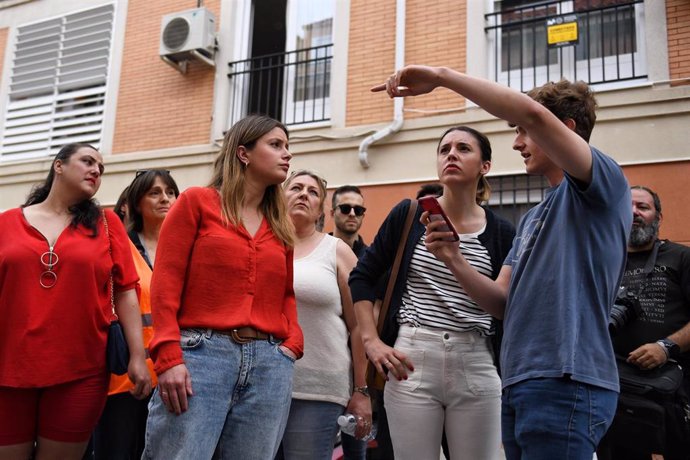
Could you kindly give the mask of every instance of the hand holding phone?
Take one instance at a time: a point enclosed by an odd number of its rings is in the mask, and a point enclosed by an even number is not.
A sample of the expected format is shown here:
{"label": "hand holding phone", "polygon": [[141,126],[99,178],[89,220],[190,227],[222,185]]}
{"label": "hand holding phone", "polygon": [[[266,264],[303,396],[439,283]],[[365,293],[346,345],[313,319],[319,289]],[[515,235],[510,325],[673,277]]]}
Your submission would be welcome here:
{"label": "hand holding phone", "polygon": [[459,241],[459,236],[437,200],[435,196],[427,196],[419,199],[418,201],[423,210],[429,212],[429,221],[443,220],[445,224],[439,227],[439,231],[448,232],[452,232],[453,236],[452,237],[442,238],[446,241]]}

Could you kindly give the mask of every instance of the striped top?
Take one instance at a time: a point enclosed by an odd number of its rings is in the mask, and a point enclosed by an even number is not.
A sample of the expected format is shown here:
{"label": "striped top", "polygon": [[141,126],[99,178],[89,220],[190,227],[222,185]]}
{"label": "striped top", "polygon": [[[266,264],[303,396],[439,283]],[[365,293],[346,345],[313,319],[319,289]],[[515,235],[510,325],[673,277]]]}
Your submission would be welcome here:
{"label": "striped top", "polygon": [[[493,335],[492,317],[479,307],[468,295],[446,266],[428,251],[424,243],[425,234],[421,236],[415,247],[409,267],[406,286],[402,298],[402,303],[398,315],[398,323],[416,327],[430,327],[453,331],[474,331],[483,336]],[[480,231],[470,234],[460,234],[459,248],[468,263],[485,276],[491,277],[492,270],[490,254],[477,237],[485,231],[484,227]]]}

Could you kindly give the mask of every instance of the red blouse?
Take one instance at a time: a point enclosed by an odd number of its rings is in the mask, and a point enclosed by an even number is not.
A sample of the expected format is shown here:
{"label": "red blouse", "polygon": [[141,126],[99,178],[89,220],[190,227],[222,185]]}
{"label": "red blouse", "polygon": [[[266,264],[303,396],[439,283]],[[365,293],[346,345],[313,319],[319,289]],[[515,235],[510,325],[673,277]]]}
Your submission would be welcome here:
{"label": "red blouse", "polygon": [[159,375],[168,369],[184,362],[180,345],[180,328],[207,328],[224,330],[248,326],[285,340],[283,344],[300,357],[303,349],[303,335],[298,323],[293,286],[293,251],[275,237],[265,219],[253,238],[244,227],[227,226],[222,223],[220,197],[215,189],[194,187],[187,190],[180,196],[166,218],[161,229],[151,287],[151,299],[154,333],[150,348],[156,371]]}
{"label": "red blouse", "polygon": [[65,228],[56,241],[54,251],[60,259],[53,268],[58,277],[53,288],[45,289],[38,281],[45,269],[40,256],[49,249],[48,243],[42,234],[28,223],[20,208],[0,214],[0,386],[31,388],[49,386],[82,378],[105,372],[105,352],[108,328],[112,314],[109,286],[109,274],[112,268],[116,293],[135,288],[138,278],[133,264],[127,235],[121,222],[113,212],[106,210],[112,246],[112,259],[109,253],[103,222],[99,218],[97,238],[90,237],[91,231],[82,226]]}

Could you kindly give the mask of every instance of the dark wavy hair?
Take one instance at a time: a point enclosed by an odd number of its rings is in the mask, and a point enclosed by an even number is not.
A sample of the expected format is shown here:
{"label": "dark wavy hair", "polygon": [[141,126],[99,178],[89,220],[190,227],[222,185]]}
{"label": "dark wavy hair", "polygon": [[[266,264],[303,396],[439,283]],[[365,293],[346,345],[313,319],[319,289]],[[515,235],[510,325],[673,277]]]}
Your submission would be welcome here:
{"label": "dark wavy hair", "polygon": [[432,183],[428,184],[423,184],[418,191],[416,195],[416,200],[426,196],[432,196],[439,197],[443,195],[443,186],[439,183]]}
{"label": "dark wavy hair", "polygon": [[[96,148],[89,144],[83,143],[71,143],[62,147],[55,157],[51,165],[49,173],[44,181],[34,186],[22,207],[26,207],[32,205],[44,202],[51,191],[55,175],[54,167],[56,161],[60,160],[64,163],[69,163],[70,158],[81,148],[89,148],[98,151]],[[70,224],[73,228],[82,225],[92,231],[91,237],[98,236],[97,223],[100,217],[101,211],[99,204],[94,198],[84,200],[69,207],[68,210],[72,216]]]}
{"label": "dark wavy hair", "polygon": [[127,197],[130,185],[128,185],[121,193],[113,208],[113,210],[119,218],[123,224],[127,225],[126,219],[128,214],[125,211],[125,207],[127,204]]}
{"label": "dark wavy hair", "polygon": [[645,186],[639,185],[631,186],[631,190],[641,190],[647,192],[652,198],[656,213],[658,218],[662,213],[662,207],[660,199],[657,193]]}
{"label": "dark wavy hair", "polygon": [[175,196],[179,197],[179,189],[175,181],[172,177],[169,171],[162,169],[152,169],[138,174],[128,188],[127,197],[127,204],[129,220],[128,225],[129,229],[138,232],[143,231],[143,216],[139,208],[139,203],[153,185],[157,177],[161,178],[165,185],[173,189]]}

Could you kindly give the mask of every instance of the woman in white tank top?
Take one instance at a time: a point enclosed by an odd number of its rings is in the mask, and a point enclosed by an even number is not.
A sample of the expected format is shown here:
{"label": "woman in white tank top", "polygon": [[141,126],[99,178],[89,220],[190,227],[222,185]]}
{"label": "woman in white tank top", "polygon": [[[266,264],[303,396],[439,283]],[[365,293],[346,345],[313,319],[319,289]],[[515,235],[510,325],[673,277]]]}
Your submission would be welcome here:
{"label": "woman in white tank top", "polygon": [[346,411],[359,416],[357,435],[365,436],[371,428],[371,405],[365,382],[366,358],[357,325],[347,280],[350,272],[356,263],[356,256],[343,241],[318,231],[316,225],[323,212],[326,195],[326,181],[313,172],[301,170],[292,173],[283,186],[287,200],[288,212],[295,227],[294,266],[294,286],[299,322],[304,334],[305,348],[304,357],[295,364],[291,409],[278,458],[312,460],[331,459],[337,428],[337,417]]}

